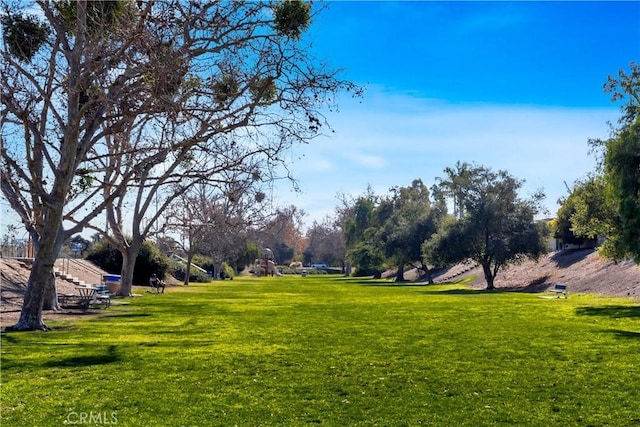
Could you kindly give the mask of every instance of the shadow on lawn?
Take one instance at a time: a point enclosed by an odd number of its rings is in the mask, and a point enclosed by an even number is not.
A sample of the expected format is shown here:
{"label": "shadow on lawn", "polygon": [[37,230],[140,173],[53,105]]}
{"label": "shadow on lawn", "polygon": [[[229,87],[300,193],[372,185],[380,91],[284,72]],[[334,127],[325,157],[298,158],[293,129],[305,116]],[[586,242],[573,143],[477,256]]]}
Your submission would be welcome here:
{"label": "shadow on lawn", "polygon": [[621,330],[613,330],[611,331],[607,331],[614,334],[619,338],[636,339],[640,339],[640,332],[629,331]]}
{"label": "shadow on lawn", "polygon": [[334,281],[339,282],[346,282],[350,284],[366,286],[394,287],[422,287],[429,285],[425,282],[413,282],[409,281],[401,282],[395,282],[388,279],[378,279],[362,277],[362,278],[341,277],[333,279]]}
{"label": "shadow on lawn", "polygon": [[116,313],[114,314],[106,314],[101,317],[108,318],[117,318],[121,319],[132,318],[139,318],[150,317],[154,315],[147,313]]}
{"label": "shadow on lawn", "polygon": [[420,291],[419,293],[431,295],[485,295],[500,294],[506,292],[502,290],[493,290],[491,291],[475,289],[458,289],[442,290],[424,291]]}
{"label": "shadow on lawn", "polygon": [[450,282],[436,283],[430,284],[425,281],[409,281],[409,280],[402,282],[393,281],[389,279],[380,279],[364,278],[360,279],[348,278],[338,278],[334,281],[346,282],[357,285],[379,287],[421,287],[438,286],[448,284],[454,284],[457,282]]}
{"label": "shadow on lawn", "polygon": [[117,354],[115,345],[110,345],[105,354],[97,354],[64,358],[60,360],[50,361],[44,364],[45,367],[80,367],[100,365],[117,362],[122,358]]}
{"label": "shadow on lawn", "polygon": [[368,281],[370,282],[364,281],[353,281],[350,283],[358,284],[364,286],[388,287],[425,287],[429,285],[427,283],[405,282],[376,282]]}
{"label": "shadow on lawn", "polygon": [[614,318],[640,318],[640,306],[627,306],[613,305],[611,306],[597,306],[579,307],[575,310],[578,315],[598,316],[604,316]]}

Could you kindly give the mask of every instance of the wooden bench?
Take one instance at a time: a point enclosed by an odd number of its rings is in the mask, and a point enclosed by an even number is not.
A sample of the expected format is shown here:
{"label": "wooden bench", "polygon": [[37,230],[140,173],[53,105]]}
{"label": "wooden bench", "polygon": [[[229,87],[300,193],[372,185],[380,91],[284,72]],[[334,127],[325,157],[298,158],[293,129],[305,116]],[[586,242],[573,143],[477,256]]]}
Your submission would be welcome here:
{"label": "wooden bench", "polygon": [[559,284],[555,284],[553,288],[549,289],[550,292],[552,292],[556,293],[559,299],[562,294],[566,298],[568,298],[568,290],[567,285],[562,283],[557,283]]}

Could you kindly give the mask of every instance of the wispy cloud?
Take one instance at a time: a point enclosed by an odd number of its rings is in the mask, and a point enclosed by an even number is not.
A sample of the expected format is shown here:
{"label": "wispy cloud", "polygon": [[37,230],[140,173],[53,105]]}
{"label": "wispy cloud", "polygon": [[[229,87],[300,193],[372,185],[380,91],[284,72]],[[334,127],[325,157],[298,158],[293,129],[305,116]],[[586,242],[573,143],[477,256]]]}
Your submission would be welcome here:
{"label": "wispy cloud", "polygon": [[331,154],[332,170],[320,171],[304,163],[293,165],[303,192],[323,195],[324,201],[312,209],[306,208],[312,218],[332,212],[337,202],[330,204],[327,198],[341,192],[355,195],[363,193],[369,185],[381,194],[393,186],[407,186],[415,178],[420,178],[429,185],[440,175],[445,167],[454,165],[458,161],[474,162],[497,169],[505,169],[515,176],[526,181],[524,194],[530,193],[543,187],[547,195],[547,208],[554,213],[557,208],[555,201],[566,193],[565,182],[571,184],[594,169],[595,161],[588,153],[588,138],[605,138],[609,135],[607,121],[614,121],[618,114],[618,109],[586,109],[536,106],[478,104],[451,104],[404,95],[389,95],[377,90],[364,104],[345,102],[340,113],[329,118],[336,132],[320,144],[305,146],[306,159],[314,159],[316,150]]}
{"label": "wispy cloud", "polygon": [[384,168],[386,164],[384,157],[379,155],[373,155],[360,152],[349,152],[344,154],[344,158],[352,161],[355,166],[360,166],[364,167],[368,169],[372,169],[376,170]]}
{"label": "wispy cloud", "polygon": [[308,160],[311,160],[307,163],[310,171],[319,172],[325,172],[330,171],[334,169],[334,165],[332,161],[328,159],[326,155],[321,154],[317,154]]}

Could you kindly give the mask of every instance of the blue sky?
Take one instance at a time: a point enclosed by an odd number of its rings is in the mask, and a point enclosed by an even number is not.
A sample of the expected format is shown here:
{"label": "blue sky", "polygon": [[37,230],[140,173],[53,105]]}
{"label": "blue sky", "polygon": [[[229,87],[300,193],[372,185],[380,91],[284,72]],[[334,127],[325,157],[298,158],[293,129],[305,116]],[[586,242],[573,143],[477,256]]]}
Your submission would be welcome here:
{"label": "blue sky", "polygon": [[546,204],[552,216],[557,210],[556,200],[567,193],[565,187],[595,168],[595,158],[589,155],[588,138],[605,138],[610,134],[607,121],[616,122],[620,105],[612,104],[601,88],[608,77],[640,60],[640,2],[421,2],[354,1],[323,3],[326,8],[316,17],[306,37],[316,57],[343,71],[341,76],[366,88],[362,99],[341,98],[339,113],[326,113],[334,132],[292,152],[290,166],[302,190],[298,195],[283,184],[274,191],[275,204],[294,204],[307,212],[307,224],[333,212],[340,193],[358,196],[370,185],[377,194],[386,194],[389,187],[409,185],[414,178],[421,178],[429,187],[445,168],[459,161],[474,162],[497,169],[504,169],[525,181],[523,196],[543,187],[547,195]]}
{"label": "blue sky", "polygon": [[[386,194],[391,186],[407,186],[418,177],[430,186],[446,167],[461,161],[474,162],[497,169],[504,169],[526,181],[523,196],[543,187],[547,195],[546,204],[552,216],[557,209],[556,199],[567,194],[565,182],[569,185],[595,168],[595,159],[589,155],[588,138],[606,138],[610,132],[606,121],[616,122],[620,110],[601,89],[608,76],[640,59],[640,2],[554,2],[501,2],[340,1],[314,3],[314,7],[326,7],[315,19],[302,42],[311,43],[314,56],[343,71],[341,76],[366,88],[362,99],[341,98],[339,112],[327,112],[327,118],[335,132],[290,152],[290,168],[302,192],[296,193],[282,180],[272,193],[273,202],[280,206],[293,204],[307,212],[307,225],[334,212],[338,194],[357,195],[364,193],[369,184],[378,195]],[[13,221],[0,217],[0,228]]]}

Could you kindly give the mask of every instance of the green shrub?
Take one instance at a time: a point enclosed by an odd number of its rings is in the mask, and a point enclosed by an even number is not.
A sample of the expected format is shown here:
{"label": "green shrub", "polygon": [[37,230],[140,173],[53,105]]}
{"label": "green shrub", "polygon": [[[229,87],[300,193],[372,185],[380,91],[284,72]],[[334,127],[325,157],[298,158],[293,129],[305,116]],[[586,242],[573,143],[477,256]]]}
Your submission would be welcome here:
{"label": "green shrub", "polygon": [[[154,272],[160,277],[165,277],[169,269],[170,262],[151,241],[145,241],[141,247],[134,266],[133,284],[144,285],[148,283],[148,279]],[[85,258],[109,273],[118,274],[122,271],[122,267],[123,259],[121,254],[107,239],[103,239],[91,245]]]}
{"label": "green shrub", "polygon": [[231,278],[231,279],[235,277],[235,272],[233,268],[228,263],[224,262],[223,261],[221,268],[221,273],[223,274],[222,278]]}
{"label": "green shrub", "polygon": [[203,269],[209,272],[213,272],[214,270],[214,263],[212,258],[204,255],[199,254],[195,254],[192,260],[192,264],[194,264]]}
{"label": "green shrub", "polygon": [[[192,267],[190,270],[189,278],[189,282],[207,283],[211,281],[211,276],[208,274],[197,269]],[[186,274],[186,265],[183,263],[179,263],[173,271],[173,275],[177,280],[184,281]]]}
{"label": "green shrub", "polygon": [[[194,282],[207,283],[211,281],[211,277],[207,272],[212,272],[214,269],[212,258],[199,254],[193,256],[191,263],[189,282]],[[186,273],[186,262],[182,261],[177,261],[173,267],[173,275],[177,280],[184,281]],[[206,270],[206,272],[200,271],[200,268]]]}
{"label": "green shrub", "polygon": [[308,275],[319,275],[336,274],[340,274],[342,270],[334,269],[327,269],[305,268],[295,268],[283,265],[281,266],[277,266],[278,271],[282,274],[287,275],[300,275],[304,269]]}

